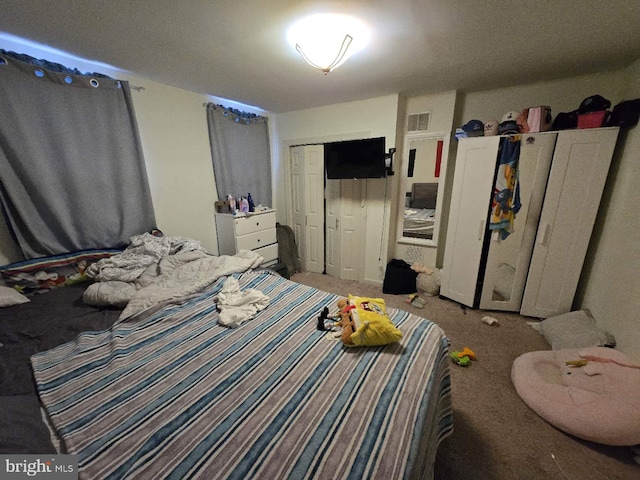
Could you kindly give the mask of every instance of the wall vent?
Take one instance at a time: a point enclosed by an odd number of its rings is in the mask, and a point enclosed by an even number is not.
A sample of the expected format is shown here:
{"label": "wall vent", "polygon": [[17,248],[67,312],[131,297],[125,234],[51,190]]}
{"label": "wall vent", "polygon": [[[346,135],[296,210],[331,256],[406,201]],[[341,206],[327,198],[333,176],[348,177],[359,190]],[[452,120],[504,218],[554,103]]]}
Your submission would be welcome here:
{"label": "wall vent", "polygon": [[406,253],[403,259],[408,263],[412,264],[417,263],[423,264],[425,260],[424,259],[424,247],[416,246],[408,246],[406,249]]}
{"label": "wall vent", "polygon": [[423,112],[425,113],[411,114],[408,117],[408,125],[407,132],[422,131],[427,131],[429,128],[430,112]]}

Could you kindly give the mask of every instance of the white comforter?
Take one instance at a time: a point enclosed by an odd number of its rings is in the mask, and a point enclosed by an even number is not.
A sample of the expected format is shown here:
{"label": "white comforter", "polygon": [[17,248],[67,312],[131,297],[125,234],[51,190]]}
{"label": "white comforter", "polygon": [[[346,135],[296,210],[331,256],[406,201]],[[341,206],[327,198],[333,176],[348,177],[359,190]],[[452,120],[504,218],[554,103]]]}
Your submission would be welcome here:
{"label": "white comforter", "polygon": [[110,281],[133,282],[150,266],[158,263],[162,257],[189,251],[205,251],[198,240],[172,236],[156,236],[149,233],[145,233],[131,237],[129,246],[120,254],[101,260],[89,266],[85,272],[88,277],[97,281]]}
{"label": "white comforter", "polygon": [[180,238],[182,247],[178,250],[171,249],[171,240],[162,242],[151,238],[137,238],[142,236],[132,238],[132,249],[128,248],[121,254],[96,262],[88,275],[97,280],[84,291],[83,301],[88,304],[101,306],[112,305],[124,308],[119,320],[131,320],[145,317],[170,303],[182,302],[208,287],[221,277],[258,267],[263,261],[263,257],[252,251],[243,250],[233,256],[213,256],[209,254],[196,243],[191,243]]}

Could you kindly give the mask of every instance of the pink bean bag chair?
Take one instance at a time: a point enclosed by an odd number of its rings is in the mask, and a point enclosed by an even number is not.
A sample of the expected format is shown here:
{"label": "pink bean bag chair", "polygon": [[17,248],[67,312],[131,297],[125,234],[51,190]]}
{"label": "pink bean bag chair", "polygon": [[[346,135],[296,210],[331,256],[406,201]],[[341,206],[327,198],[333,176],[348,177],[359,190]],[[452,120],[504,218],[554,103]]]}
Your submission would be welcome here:
{"label": "pink bean bag chair", "polygon": [[629,446],[640,444],[640,367],[619,351],[603,347],[529,352],[518,357],[513,363],[511,377],[517,392],[526,404],[541,417],[558,429],[582,439],[608,445]]}

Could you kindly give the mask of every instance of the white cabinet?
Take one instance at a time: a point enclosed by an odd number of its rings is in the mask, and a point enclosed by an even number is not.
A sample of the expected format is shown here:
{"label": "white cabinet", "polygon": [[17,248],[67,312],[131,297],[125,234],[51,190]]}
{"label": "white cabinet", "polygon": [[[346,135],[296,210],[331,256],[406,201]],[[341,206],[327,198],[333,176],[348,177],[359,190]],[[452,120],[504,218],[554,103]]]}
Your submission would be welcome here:
{"label": "white cabinet", "polygon": [[260,254],[264,259],[262,266],[268,266],[278,262],[278,249],[276,229],[276,219],[274,210],[252,213],[245,216],[236,216],[229,214],[215,214],[219,255],[233,255],[242,250],[252,250]]}
{"label": "white cabinet", "polygon": [[441,295],[468,306],[491,310],[518,311],[525,315],[543,318],[570,311],[596,216],[618,132],[618,128],[603,128],[522,134],[518,171],[522,206],[513,223],[513,232],[504,239],[489,229],[499,151],[500,137],[485,137],[461,139],[458,146],[443,264]]}

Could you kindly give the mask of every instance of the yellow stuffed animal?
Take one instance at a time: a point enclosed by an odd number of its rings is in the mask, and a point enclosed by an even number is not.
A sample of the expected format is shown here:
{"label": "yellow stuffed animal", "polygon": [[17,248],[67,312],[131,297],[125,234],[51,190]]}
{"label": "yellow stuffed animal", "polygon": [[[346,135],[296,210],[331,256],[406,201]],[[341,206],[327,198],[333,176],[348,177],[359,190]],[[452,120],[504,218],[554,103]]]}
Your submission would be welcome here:
{"label": "yellow stuffed animal", "polygon": [[342,299],[338,301],[339,315],[340,319],[337,323],[342,327],[341,339],[344,344],[350,346],[376,346],[389,344],[399,340],[403,337],[401,331],[395,327],[387,315],[385,301],[380,298],[357,297],[350,295],[348,299]]}

